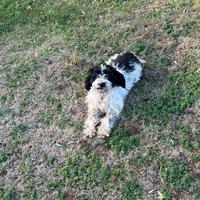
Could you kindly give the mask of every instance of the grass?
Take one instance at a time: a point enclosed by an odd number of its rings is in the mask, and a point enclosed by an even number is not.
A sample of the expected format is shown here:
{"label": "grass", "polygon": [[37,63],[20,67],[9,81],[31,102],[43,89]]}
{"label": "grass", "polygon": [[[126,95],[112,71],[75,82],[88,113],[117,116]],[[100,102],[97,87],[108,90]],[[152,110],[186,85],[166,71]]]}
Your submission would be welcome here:
{"label": "grass", "polygon": [[142,192],[142,191],[139,185],[136,180],[130,180],[132,181],[127,181],[122,189],[122,192],[124,199],[129,200],[136,200],[141,198]]}
{"label": "grass", "polygon": [[189,169],[188,165],[182,160],[168,159],[164,159],[161,165],[160,172],[159,172],[161,177],[164,179],[164,185],[162,186],[162,190],[164,187],[166,192],[166,196],[172,197],[173,193],[177,193],[177,195],[179,191],[184,190],[193,193],[193,197],[197,199],[200,197],[198,187],[197,188],[195,184],[194,174],[193,174],[191,169]]}
{"label": "grass", "polygon": [[2,188],[0,188],[0,196],[2,200],[14,200],[15,198],[15,192],[12,190],[6,190]]}
{"label": "grass", "polygon": [[12,111],[9,107],[4,107],[0,109],[0,117],[4,117],[10,114]]}
{"label": "grass", "polygon": [[79,154],[72,154],[64,164],[59,170],[59,171],[63,176],[67,178],[66,180],[71,184],[78,186],[84,185],[88,184],[92,182],[98,185],[99,184],[104,185],[108,177],[108,173],[101,159],[94,154],[82,154],[82,155],[78,153]]}
{"label": "grass", "polygon": [[110,138],[106,141],[105,145],[107,148],[111,148],[116,151],[119,152],[121,151],[126,152],[136,146],[139,146],[140,144],[140,142],[139,137],[134,136],[130,134],[128,130],[124,129],[115,129]]}
{"label": "grass", "polygon": [[187,169],[185,164],[184,162],[180,160],[170,159],[166,159],[162,164],[160,170],[160,174],[161,176],[166,182],[169,187],[174,187],[177,189],[187,189],[187,191],[190,187],[194,177],[193,176],[191,170]]}
{"label": "grass", "polygon": [[0,153],[0,162],[5,162],[7,160],[7,156],[5,151],[2,150]]}
{"label": "grass", "polygon": [[[0,157],[0,199],[66,199],[70,194],[78,199],[173,199],[192,200],[199,199],[199,185],[198,180],[200,163],[199,154],[200,143],[199,132],[200,91],[199,54],[199,2],[195,0],[174,1],[170,0],[164,1],[121,1],[91,1],[87,0],[51,1],[25,1],[2,0],[0,7],[0,61],[0,114],[1,122]],[[136,84],[128,97],[118,125],[113,129],[110,137],[105,142],[91,141],[88,145],[81,142],[83,124],[86,112],[84,102],[85,92],[83,82],[89,68],[105,60],[112,55],[126,50],[133,51],[147,62],[143,67],[143,76],[140,82]]]}
{"label": "grass", "polygon": [[142,104],[138,105],[137,114],[142,116],[143,118],[150,119],[160,120],[160,121],[164,122],[168,121],[172,114],[178,114],[182,112],[186,107],[189,104],[200,97],[199,94],[199,83],[200,85],[199,79],[200,75],[198,73],[189,71],[191,72],[182,72],[175,74],[170,74],[169,78],[170,82],[166,83],[163,89],[164,90],[164,94],[159,95]]}
{"label": "grass", "polygon": [[35,188],[31,186],[27,186],[29,187],[26,187],[24,192],[23,193],[23,198],[36,199],[37,197],[37,192]]}

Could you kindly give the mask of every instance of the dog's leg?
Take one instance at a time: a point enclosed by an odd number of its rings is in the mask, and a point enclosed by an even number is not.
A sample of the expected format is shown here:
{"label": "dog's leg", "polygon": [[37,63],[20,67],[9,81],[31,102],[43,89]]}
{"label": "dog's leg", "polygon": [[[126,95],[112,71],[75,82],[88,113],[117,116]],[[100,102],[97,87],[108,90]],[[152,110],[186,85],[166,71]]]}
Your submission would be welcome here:
{"label": "dog's leg", "polygon": [[109,113],[108,113],[101,119],[101,123],[99,127],[98,126],[98,130],[97,134],[99,138],[104,138],[109,136],[111,130],[114,125],[115,121],[116,121],[117,117],[116,113],[112,112]]}
{"label": "dog's leg", "polygon": [[98,111],[94,110],[96,111],[92,111],[91,114],[90,112],[85,122],[84,127],[84,131],[83,129],[84,136],[85,138],[90,137],[94,137],[92,136],[96,135],[97,130],[96,129],[96,125],[97,127],[100,122],[99,114]]}

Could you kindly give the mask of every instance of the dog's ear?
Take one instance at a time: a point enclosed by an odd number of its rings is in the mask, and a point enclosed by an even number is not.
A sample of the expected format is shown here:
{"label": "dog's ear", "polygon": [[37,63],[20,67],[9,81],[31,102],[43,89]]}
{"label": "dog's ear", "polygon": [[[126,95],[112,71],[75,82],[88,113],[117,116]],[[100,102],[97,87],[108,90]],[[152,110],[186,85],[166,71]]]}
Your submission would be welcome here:
{"label": "dog's ear", "polygon": [[120,86],[124,88],[125,88],[125,79],[123,75],[114,68],[112,66],[108,65],[107,66],[108,70],[109,68],[110,73],[109,80],[112,82],[113,86]]}
{"label": "dog's ear", "polygon": [[92,74],[94,70],[94,68],[92,68],[88,70],[88,74],[86,78],[85,79],[85,86],[86,90],[88,90],[89,91],[92,85],[91,80]]}

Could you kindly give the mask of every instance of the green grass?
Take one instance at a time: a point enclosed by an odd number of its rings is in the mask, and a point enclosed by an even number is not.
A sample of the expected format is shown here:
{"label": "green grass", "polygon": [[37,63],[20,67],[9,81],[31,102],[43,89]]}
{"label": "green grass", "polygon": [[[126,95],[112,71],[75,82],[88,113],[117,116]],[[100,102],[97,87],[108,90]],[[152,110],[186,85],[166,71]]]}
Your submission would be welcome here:
{"label": "green grass", "polygon": [[[98,185],[101,191],[107,191],[114,188],[119,187],[119,184],[121,184],[125,181],[126,177],[130,175],[134,170],[129,166],[129,159],[126,159],[119,162],[115,160],[117,163],[113,163],[112,165],[106,166],[101,157],[93,152],[77,151],[72,154],[68,156],[67,160],[65,162],[58,170],[61,175],[63,175],[63,181],[70,185],[73,185],[73,187],[93,187],[94,185]],[[132,185],[127,185],[122,189],[121,193],[125,195],[128,189],[132,190]],[[134,195],[140,195],[141,190],[137,184],[134,185],[136,194],[132,194]],[[47,185],[51,185],[51,181],[47,181]],[[54,181],[52,183],[54,186]],[[56,180],[55,184],[58,182]],[[139,194],[138,193],[139,190]]]}
{"label": "green grass", "polygon": [[145,44],[141,41],[137,40],[139,41],[135,41],[133,44],[133,49],[136,54],[138,54],[142,53],[145,49]]}
{"label": "green grass", "polygon": [[169,159],[165,159],[161,164],[160,173],[161,177],[166,181],[166,185],[170,188],[174,188],[173,187],[178,190],[185,189],[185,190],[189,190],[192,184],[192,181],[194,181],[194,177],[192,172],[182,160]]}
{"label": "green grass", "polygon": [[126,152],[131,149],[140,145],[140,140],[138,136],[133,136],[128,130],[124,129],[117,129],[115,130],[114,130],[110,138],[106,141],[105,146],[114,150],[118,152],[122,151],[125,152]]}
{"label": "green grass", "polygon": [[7,160],[7,156],[5,151],[3,150],[1,150],[0,153],[0,163],[6,161]]}
{"label": "green grass", "polygon": [[61,129],[64,129],[69,124],[70,120],[66,113],[64,112],[63,111],[62,106],[62,102],[59,100],[52,97],[48,95],[48,96],[43,97],[41,100],[46,102],[46,109],[40,109],[37,114],[37,118],[38,122],[42,123],[43,124],[49,125],[54,123],[55,124]]}
{"label": "green grass", "polygon": [[61,180],[49,180],[46,176],[44,179],[44,184],[45,184],[47,188],[54,189],[60,188],[63,187],[63,184]]}
{"label": "green grass", "polygon": [[0,188],[0,198],[3,200],[15,200],[15,193],[14,189],[8,190],[10,189]]}
{"label": "green grass", "polygon": [[12,110],[8,107],[3,107],[1,108],[0,109],[0,117],[4,117],[12,113]]}
{"label": "green grass", "polygon": [[28,128],[29,127],[25,124],[20,124],[16,126],[15,126],[12,131],[13,135],[14,134],[24,133]]}
{"label": "green grass", "polygon": [[165,191],[166,195],[170,197],[173,193],[179,194],[180,191],[184,190],[189,192],[192,193],[194,199],[199,199],[200,195],[198,186],[196,185],[197,183],[195,180],[194,174],[185,161],[176,159],[165,158],[161,163],[161,167],[159,172],[161,177],[164,179],[164,183],[162,187],[162,190]]}
{"label": "green grass", "polygon": [[25,199],[29,198],[27,199],[33,200],[37,198],[37,193],[36,189],[32,186],[28,186],[28,188],[27,186],[23,192],[23,198]]}
{"label": "green grass", "polygon": [[60,120],[57,121],[57,124],[59,128],[63,129],[68,125],[70,121],[69,117],[65,116],[67,115],[62,115],[60,119]]}
{"label": "green grass", "polygon": [[197,155],[195,154],[191,156],[191,159],[196,163],[196,167],[199,168],[200,166],[200,155]]}
{"label": "green grass", "polygon": [[129,200],[136,200],[140,199],[142,194],[142,190],[139,185],[137,181],[135,180],[129,180],[131,181],[127,181],[124,185],[122,189],[122,194],[124,199]]}
{"label": "green grass", "polygon": [[52,156],[47,154],[43,154],[42,157],[43,161],[47,166],[52,165],[53,165],[56,160],[56,158]]}
{"label": "green grass", "polygon": [[133,161],[133,162],[137,162],[137,163],[142,165],[147,166],[151,163],[158,159],[159,157],[160,155],[161,157],[161,152],[155,147],[151,147],[145,148],[141,147],[137,149],[137,151],[134,156]]}
{"label": "green grass", "polygon": [[193,71],[187,71],[185,72],[181,72],[174,74],[174,73],[169,75],[169,82],[164,85],[163,88],[163,94],[159,94],[151,99],[147,102],[142,102],[142,103],[138,105],[138,107],[136,111],[138,115],[149,120],[155,119],[155,120],[164,122],[169,121],[170,117],[174,114],[178,114],[182,112],[186,107],[188,105],[196,99],[198,99],[200,96],[199,97],[200,92],[199,88],[200,82],[200,74],[197,73]]}
{"label": "green grass", "polygon": [[4,95],[0,95],[0,102],[4,102],[7,98],[8,97]]}
{"label": "green grass", "polygon": [[83,154],[77,153],[79,154],[72,154],[64,164],[59,170],[59,174],[60,173],[65,177],[67,182],[74,185],[78,186],[87,184],[92,183],[103,185],[106,181],[108,177],[108,172],[102,161],[99,157],[94,154]]}
{"label": "green grass", "polygon": [[[72,190],[77,199],[137,199],[189,199],[194,200],[199,198],[198,190],[200,190],[197,179],[200,165],[199,152],[200,144],[198,119],[200,94],[199,51],[199,11],[200,5],[197,0],[174,1],[170,0],[154,1],[135,0],[129,1],[98,1],[82,0],[56,1],[50,0],[26,1],[3,0],[0,5],[0,61],[0,111],[2,139],[0,143],[0,199],[65,199],[68,193],[67,189]],[[101,143],[94,139],[86,143],[83,150],[81,141],[83,125],[86,113],[84,98],[86,94],[84,88],[84,81],[88,68],[104,61],[111,55],[127,50],[133,51],[147,62],[143,66],[143,78],[135,86],[128,97],[118,125],[113,129],[110,137]],[[40,170],[45,171],[45,179],[35,174]],[[15,177],[17,183],[10,181]],[[43,189],[35,187],[42,184]],[[143,184],[144,179],[150,184]]]}

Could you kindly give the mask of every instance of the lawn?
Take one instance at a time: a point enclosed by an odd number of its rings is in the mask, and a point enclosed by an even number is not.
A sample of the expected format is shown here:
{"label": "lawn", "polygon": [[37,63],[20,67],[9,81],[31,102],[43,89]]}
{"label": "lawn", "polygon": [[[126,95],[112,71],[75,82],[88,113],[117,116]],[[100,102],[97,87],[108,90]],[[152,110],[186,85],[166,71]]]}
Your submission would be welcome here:
{"label": "lawn", "polygon": [[[56,0],[23,0],[19,1],[9,0],[2,0],[0,4],[0,178],[0,199],[5,200],[37,200],[47,199],[52,200],[183,200],[200,200],[200,195],[200,39],[199,35],[200,25],[200,4],[198,0],[112,0]],[[89,68],[105,60],[113,54],[128,50],[133,51],[147,62],[143,67],[143,76],[130,93],[126,101],[125,107],[116,126],[108,139],[104,140],[91,139],[87,141],[82,140],[82,127],[86,114],[86,107],[84,100],[86,93],[83,82]]]}

